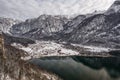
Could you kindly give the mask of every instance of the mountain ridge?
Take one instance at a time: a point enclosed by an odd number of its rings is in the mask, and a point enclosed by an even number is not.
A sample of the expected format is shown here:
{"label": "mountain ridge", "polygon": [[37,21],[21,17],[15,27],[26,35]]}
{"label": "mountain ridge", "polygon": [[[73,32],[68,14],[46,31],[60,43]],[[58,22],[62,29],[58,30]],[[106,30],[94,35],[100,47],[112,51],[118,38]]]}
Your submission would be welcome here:
{"label": "mountain ridge", "polygon": [[[77,43],[85,45],[89,45],[105,47],[118,48],[120,47],[119,40],[120,42],[120,36],[119,38],[120,33],[119,30],[120,24],[119,26],[120,22],[119,16],[120,17],[119,11],[119,7],[120,5],[118,4],[120,1],[118,0],[113,3],[113,5],[106,11],[101,13],[97,13],[97,12],[94,14],[79,15],[71,19],[69,19],[65,17],[61,16],[57,16],[57,19],[55,16],[47,15],[42,15],[39,17],[35,19],[30,20],[26,20],[25,22],[12,26],[10,32],[14,35],[18,34],[18,36],[26,37],[27,38],[31,38],[37,40],[45,39],[48,40],[55,40],[59,41],[60,40],[73,43]],[[116,6],[118,9],[117,13],[116,11]]]}

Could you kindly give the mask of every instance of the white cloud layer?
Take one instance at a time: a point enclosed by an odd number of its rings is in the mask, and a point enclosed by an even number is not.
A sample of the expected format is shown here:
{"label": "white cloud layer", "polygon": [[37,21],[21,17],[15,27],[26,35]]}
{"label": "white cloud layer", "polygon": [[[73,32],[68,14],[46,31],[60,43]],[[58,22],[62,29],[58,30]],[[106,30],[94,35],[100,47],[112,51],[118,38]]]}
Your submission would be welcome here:
{"label": "white cloud layer", "polygon": [[84,14],[94,12],[96,10],[100,10],[100,11],[108,9],[115,0],[0,0],[0,16],[5,17],[9,17],[11,18],[24,20],[28,18],[33,18],[38,16],[42,14],[61,15],[67,15],[80,14]]}

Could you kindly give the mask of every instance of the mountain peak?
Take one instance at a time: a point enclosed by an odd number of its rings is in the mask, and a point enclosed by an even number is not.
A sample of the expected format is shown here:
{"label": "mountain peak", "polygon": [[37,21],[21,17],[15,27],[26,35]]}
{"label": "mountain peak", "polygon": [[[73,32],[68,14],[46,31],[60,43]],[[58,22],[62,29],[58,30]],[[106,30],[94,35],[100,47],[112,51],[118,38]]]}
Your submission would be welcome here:
{"label": "mountain peak", "polygon": [[116,0],[108,10],[107,13],[111,14],[112,13],[120,13],[120,0]]}

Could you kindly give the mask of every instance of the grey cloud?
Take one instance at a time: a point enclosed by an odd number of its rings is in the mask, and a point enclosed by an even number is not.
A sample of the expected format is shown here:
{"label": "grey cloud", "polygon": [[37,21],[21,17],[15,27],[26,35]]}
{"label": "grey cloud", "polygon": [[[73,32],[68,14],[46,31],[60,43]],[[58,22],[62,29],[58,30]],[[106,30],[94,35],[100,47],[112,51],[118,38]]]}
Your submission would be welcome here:
{"label": "grey cloud", "polygon": [[79,14],[83,14],[90,13],[96,10],[105,10],[116,0],[0,0],[0,16],[5,17],[9,17],[11,18],[24,20],[28,18],[33,18],[38,16],[42,14],[60,15],[68,15]]}

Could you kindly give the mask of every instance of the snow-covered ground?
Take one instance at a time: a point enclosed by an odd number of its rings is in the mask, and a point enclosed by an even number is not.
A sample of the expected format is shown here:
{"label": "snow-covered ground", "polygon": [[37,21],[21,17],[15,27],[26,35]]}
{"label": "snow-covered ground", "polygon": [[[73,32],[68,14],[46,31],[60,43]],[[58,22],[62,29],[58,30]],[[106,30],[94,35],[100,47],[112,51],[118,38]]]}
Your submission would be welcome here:
{"label": "snow-covered ground", "polygon": [[29,56],[28,56],[25,58],[23,59],[29,60],[27,59],[35,58],[39,58],[45,56],[62,56],[75,55],[79,55],[79,52],[78,52],[74,50],[64,48],[62,44],[60,44],[50,41],[36,41],[36,44],[29,44],[29,46],[27,47],[23,46],[19,44],[13,43],[12,46],[14,46],[27,52]]}
{"label": "snow-covered ground", "polygon": [[88,49],[88,51],[95,52],[108,52],[109,50],[109,48],[96,47],[92,46],[85,46],[83,47]]}
{"label": "snow-covered ground", "polygon": [[[81,52],[78,50],[77,50],[70,48],[65,47],[65,45],[60,43],[57,43],[53,41],[36,41],[36,44],[29,44],[28,47],[23,46],[19,44],[13,43],[12,46],[14,46],[27,52],[28,54],[28,56],[21,59],[29,60],[28,59],[34,58],[38,58],[48,56],[66,56],[77,55],[81,55]],[[70,44],[75,47],[77,46],[78,47],[79,45],[80,49],[84,49],[84,51],[93,52],[99,53],[100,52],[107,52],[111,49],[107,48],[106,48],[91,46],[86,46],[78,44]]]}
{"label": "snow-covered ground", "polygon": [[82,47],[86,49],[87,51],[94,52],[107,52],[111,49],[109,48],[98,47],[92,46],[88,46],[77,44],[72,44],[70,45]]}

